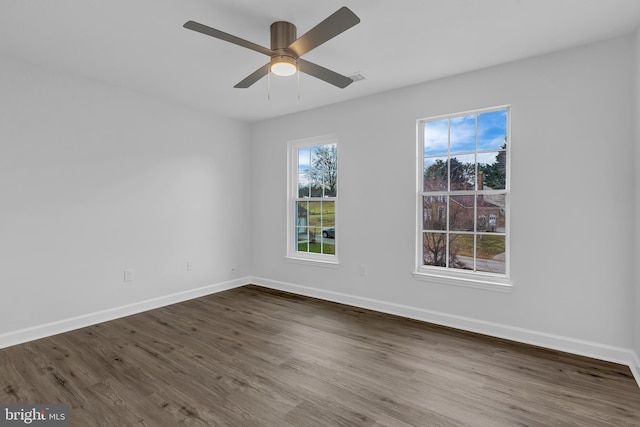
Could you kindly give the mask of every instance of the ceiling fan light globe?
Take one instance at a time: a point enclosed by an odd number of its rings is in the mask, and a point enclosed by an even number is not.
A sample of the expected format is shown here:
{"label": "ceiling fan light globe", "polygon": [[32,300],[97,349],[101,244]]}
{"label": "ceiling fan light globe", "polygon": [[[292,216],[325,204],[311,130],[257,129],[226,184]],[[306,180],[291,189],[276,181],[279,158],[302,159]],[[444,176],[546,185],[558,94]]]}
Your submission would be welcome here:
{"label": "ceiling fan light globe", "polygon": [[274,57],[271,62],[270,69],[273,74],[280,76],[291,76],[297,72],[297,65],[295,59],[291,57],[283,56]]}

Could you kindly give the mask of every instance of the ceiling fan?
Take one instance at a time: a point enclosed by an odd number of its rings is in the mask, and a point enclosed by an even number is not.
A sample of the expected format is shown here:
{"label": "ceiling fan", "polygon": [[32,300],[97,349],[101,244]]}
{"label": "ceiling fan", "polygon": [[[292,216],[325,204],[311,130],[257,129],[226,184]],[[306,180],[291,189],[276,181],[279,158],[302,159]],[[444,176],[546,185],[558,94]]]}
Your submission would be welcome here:
{"label": "ceiling fan", "polygon": [[256,51],[270,57],[270,62],[257,70],[235,85],[234,88],[248,88],[271,71],[276,75],[287,76],[299,71],[317,78],[340,88],[345,88],[354,81],[350,78],[342,75],[328,69],[305,60],[300,57],[315,48],[359,23],[360,19],[347,7],[343,7],[297,39],[296,26],[290,22],[280,21],[275,22],[270,26],[271,44],[270,49],[224,32],[193,21],[186,22],[183,26],[188,29]]}

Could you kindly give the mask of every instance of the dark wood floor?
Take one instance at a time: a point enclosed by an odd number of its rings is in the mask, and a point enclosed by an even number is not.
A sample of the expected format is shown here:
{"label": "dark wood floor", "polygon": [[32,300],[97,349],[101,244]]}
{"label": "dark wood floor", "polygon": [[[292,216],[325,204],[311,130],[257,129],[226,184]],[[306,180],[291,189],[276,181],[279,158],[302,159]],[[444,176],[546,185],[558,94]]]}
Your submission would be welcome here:
{"label": "dark wood floor", "polygon": [[628,367],[445,328],[420,322],[252,286],[248,286],[17,346],[0,350],[0,403],[67,403],[71,405],[71,426],[214,426],[546,426],[555,425],[596,426],[640,426],[640,390],[632,377]]}

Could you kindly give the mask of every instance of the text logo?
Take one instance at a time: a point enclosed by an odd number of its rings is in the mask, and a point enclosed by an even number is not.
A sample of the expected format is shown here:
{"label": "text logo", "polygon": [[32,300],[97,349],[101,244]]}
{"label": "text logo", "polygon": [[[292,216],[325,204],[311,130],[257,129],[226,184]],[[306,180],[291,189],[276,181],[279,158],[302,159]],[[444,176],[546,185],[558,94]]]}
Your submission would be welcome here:
{"label": "text logo", "polygon": [[57,427],[69,427],[69,420],[70,406],[66,404],[13,404],[9,405],[5,404],[0,404],[0,427],[20,426]]}

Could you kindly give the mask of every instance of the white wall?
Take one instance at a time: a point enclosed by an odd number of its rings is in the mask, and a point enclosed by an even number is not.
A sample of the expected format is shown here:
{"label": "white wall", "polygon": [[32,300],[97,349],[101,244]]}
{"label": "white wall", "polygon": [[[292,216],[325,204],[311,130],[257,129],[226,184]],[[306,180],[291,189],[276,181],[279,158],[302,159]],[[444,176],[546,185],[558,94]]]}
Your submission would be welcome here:
{"label": "white wall", "polygon": [[635,60],[636,58],[635,71],[636,82],[635,89],[635,115],[634,115],[636,127],[636,146],[635,166],[636,178],[635,182],[636,186],[635,190],[636,204],[635,214],[636,236],[635,256],[634,256],[636,268],[635,283],[635,344],[636,362],[637,378],[640,385],[640,263],[637,262],[640,256],[640,27],[636,30],[635,47]]}
{"label": "white wall", "polygon": [[[264,283],[346,301],[377,301],[413,308],[450,320],[475,319],[487,329],[500,324],[513,332],[534,331],[538,337],[567,337],[578,347],[583,341],[600,347],[633,348],[634,210],[634,94],[629,89],[634,83],[634,45],[631,36],[436,81],[256,124],[252,127],[252,213],[252,274]],[[512,105],[512,276],[515,288],[508,294],[417,281],[411,276],[414,264],[416,119],[504,104]],[[332,269],[294,264],[285,261],[286,142],[333,132],[339,137],[340,268]],[[359,264],[369,265],[368,277],[359,276]]]}
{"label": "white wall", "polygon": [[[223,282],[249,273],[249,207],[248,132],[246,125],[76,77],[69,76],[0,57],[0,252],[0,288],[1,292],[0,335],[105,310]],[[123,284],[123,269],[134,268],[135,281]],[[193,271],[186,271],[186,260],[193,260]],[[239,267],[232,275],[230,265]]]}

